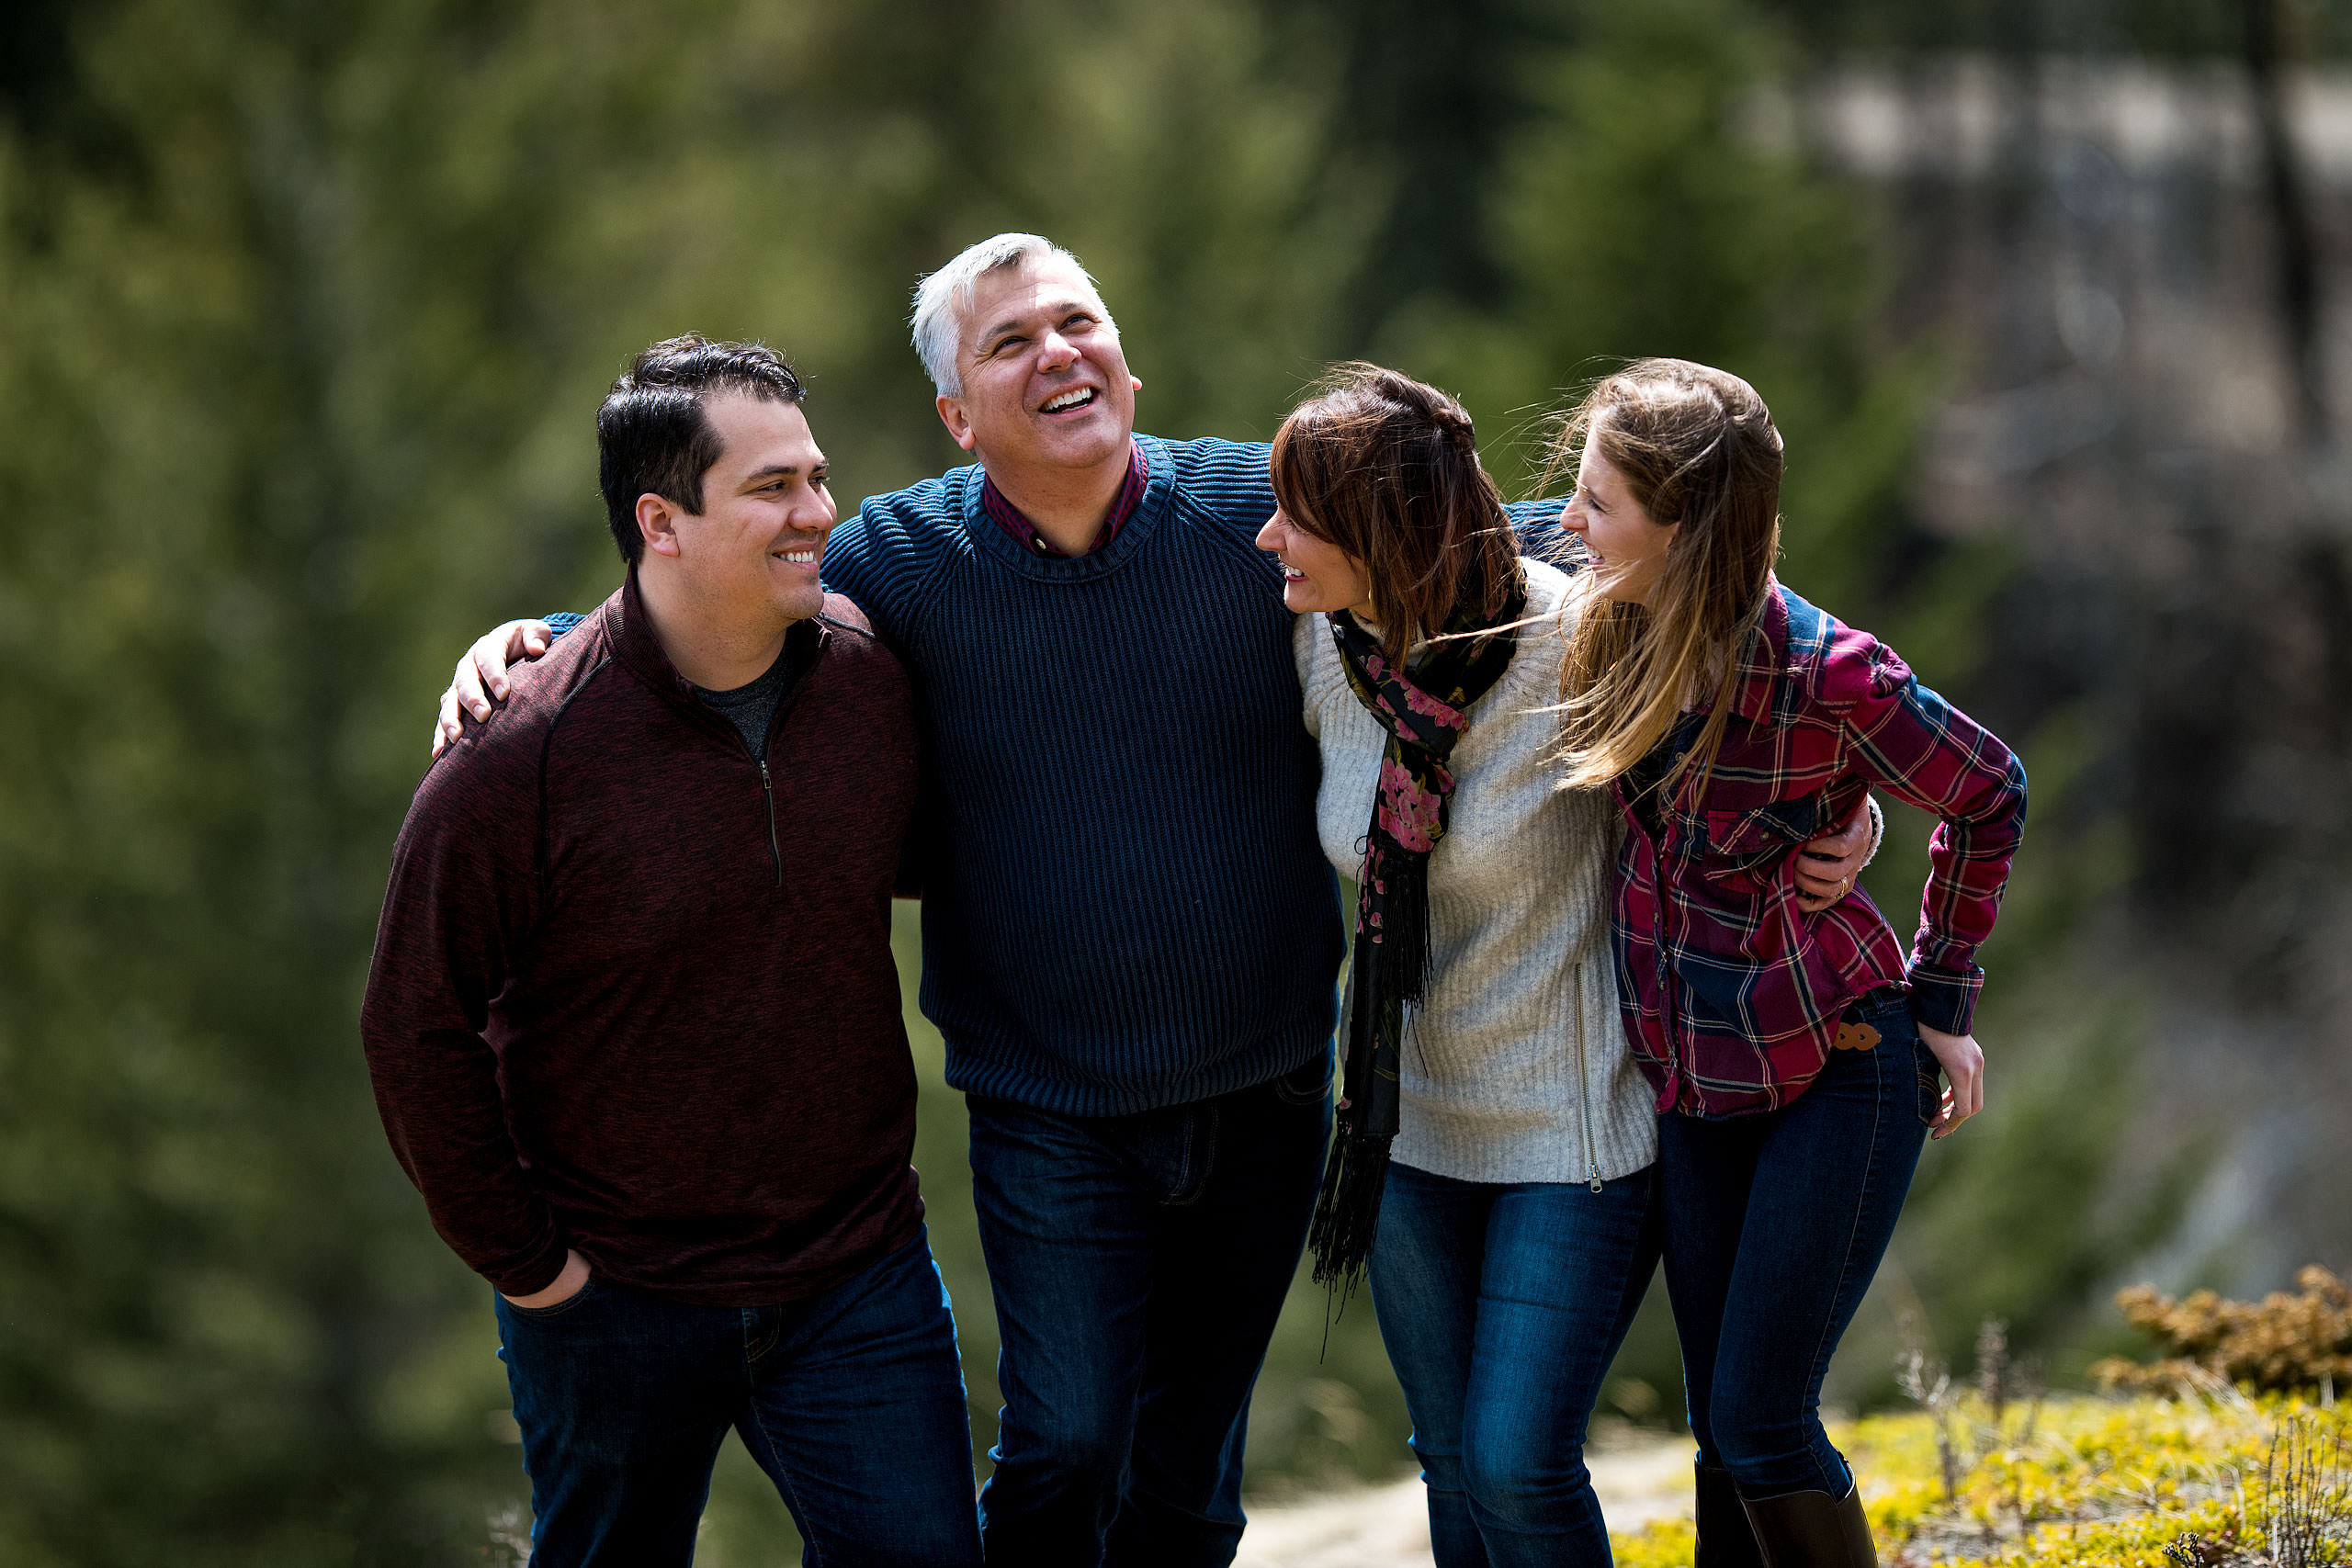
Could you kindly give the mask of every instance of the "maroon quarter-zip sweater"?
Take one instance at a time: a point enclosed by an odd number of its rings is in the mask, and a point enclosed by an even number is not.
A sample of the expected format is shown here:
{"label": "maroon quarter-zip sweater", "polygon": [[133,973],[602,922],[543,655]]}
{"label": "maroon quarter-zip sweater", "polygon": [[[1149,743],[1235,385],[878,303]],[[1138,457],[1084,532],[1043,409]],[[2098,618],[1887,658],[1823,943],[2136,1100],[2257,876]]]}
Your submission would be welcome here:
{"label": "maroon quarter-zip sweater", "polygon": [[424,775],[397,843],[361,1021],[368,1061],[390,1144],[452,1249],[503,1292],[526,1295],[553,1282],[570,1246],[601,1276],[693,1303],[736,1306],[787,1303],[828,1289],[915,1238],[922,1213],[910,1158],[916,1094],[889,941],[889,899],[917,788],[917,746],[907,677],[851,603],[836,596],[786,637],[797,676],[769,728],[764,770],[726,717],[700,702],[653,638],[632,578],[541,661],[514,671],[512,695],[486,725],[472,725]]}

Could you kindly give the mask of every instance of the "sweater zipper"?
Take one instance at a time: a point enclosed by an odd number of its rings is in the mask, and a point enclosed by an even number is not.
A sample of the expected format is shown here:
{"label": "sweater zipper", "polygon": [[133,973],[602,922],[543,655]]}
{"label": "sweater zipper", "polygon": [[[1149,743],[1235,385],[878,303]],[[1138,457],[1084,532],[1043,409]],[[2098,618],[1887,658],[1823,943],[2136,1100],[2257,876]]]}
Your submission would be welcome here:
{"label": "sweater zipper", "polygon": [[768,761],[764,758],[758,760],[767,821],[769,840],[775,876],[775,886],[780,888],[783,885],[780,846],[776,825],[772,781]]}
{"label": "sweater zipper", "polygon": [[1590,1100],[1589,1069],[1585,1043],[1579,1037],[1577,1051],[1580,1091],[1579,1100],[1589,1190],[1596,1194],[1603,1191],[1603,1182],[1598,1168]]}

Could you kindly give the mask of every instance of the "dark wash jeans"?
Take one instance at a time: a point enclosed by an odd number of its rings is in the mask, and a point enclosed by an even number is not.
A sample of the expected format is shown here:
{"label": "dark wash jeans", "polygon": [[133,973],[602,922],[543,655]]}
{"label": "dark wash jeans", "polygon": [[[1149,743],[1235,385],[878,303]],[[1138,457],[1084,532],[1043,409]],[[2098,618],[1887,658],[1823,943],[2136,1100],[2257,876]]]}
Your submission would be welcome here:
{"label": "dark wash jeans", "polygon": [[596,1564],[626,1568],[689,1563],[717,1451],[730,1427],[777,1486],[805,1538],[803,1562],[820,1568],[978,1564],[967,1405],[950,1307],[925,1239],[919,1238],[831,1292],[787,1306],[743,1309],[693,1306],[595,1279],[570,1301],[530,1311],[496,1299],[503,1349],[534,1495],[533,1568]]}
{"label": "dark wash jeans", "polygon": [[1833,1050],[1820,1073],[1796,1100],[1773,1111],[1709,1121],[1671,1111],[1660,1117],[1665,1269],[1683,1355],[1686,1403],[1701,1463],[1730,1471],[1743,1496],[1758,1500],[1813,1489],[1841,1498],[1853,1483],[1850,1472],[1818,1418],[1818,1395],[1828,1363],[1890,1241],[1940,1095],[1940,1067],[1919,1038],[1905,1000],[1897,993],[1855,1003],[1846,1017],[1872,1026],[1882,1037],[1871,1050]]}
{"label": "dark wash jeans", "polygon": [[1237,1551],[1245,1521],[1238,1497],[1249,1398],[1303,1247],[1329,1134],[1329,1052],[1282,1079],[1197,1102],[1114,1118],[1070,1117],[977,1095],[968,1101],[978,1221],[998,1314],[1001,1407],[994,1471],[979,1499],[987,1562],[1003,1568],[1227,1564]]}
{"label": "dark wash jeans", "polygon": [[1436,1568],[1542,1568],[1556,1564],[1607,1568],[1611,1559],[1604,1521],[1581,1450],[1601,1382],[1639,1305],[1658,1258],[1655,1168],[1610,1182],[1597,1194],[1582,1184],[1466,1182],[1392,1163],[1368,1272],[1381,1330],[1413,1420],[1412,1445],[1423,1469]]}

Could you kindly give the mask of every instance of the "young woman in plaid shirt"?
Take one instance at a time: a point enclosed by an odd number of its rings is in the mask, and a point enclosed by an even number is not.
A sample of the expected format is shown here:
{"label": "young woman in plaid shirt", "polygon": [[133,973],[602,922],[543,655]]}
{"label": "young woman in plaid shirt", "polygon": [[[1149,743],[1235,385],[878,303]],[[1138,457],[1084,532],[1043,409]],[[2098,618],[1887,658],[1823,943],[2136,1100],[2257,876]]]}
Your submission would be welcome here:
{"label": "young woman in plaid shirt", "polygon": [[[1774,579],[1782,446],[1763,401],[1737,377],[1687,362],[1648,359],[1600,382],[1571,417],[1562,451],[1577,459],[1577,486],[1563,519],[1588,558],[1561,681],[1569,784],[1612,783],[1629,826],[1619,858],[1612,936],[1623,1016],[1634,1056],[1657,1094],[1667,1277],[1683,1350],[1689,1414],[1698,1450],[1702,1564],[1871,1568],[1874,1550],[1851,1473],[1817,1418],[1821,1378],[1891,1236],[1925,1138],[1946,1136],[1983,1106],[1982,1055],[1970,1031],[1982,976],[1973,953],[1990,933],[2026,813],[2026,776],[2007,747],[1918,682],[1894,651],[1795,596]],[[1796,886],[1798,848],[1874,785],[1939,818],[1917,933],[1907,957],[1885,918],[1861,892],[1817,910]]]}

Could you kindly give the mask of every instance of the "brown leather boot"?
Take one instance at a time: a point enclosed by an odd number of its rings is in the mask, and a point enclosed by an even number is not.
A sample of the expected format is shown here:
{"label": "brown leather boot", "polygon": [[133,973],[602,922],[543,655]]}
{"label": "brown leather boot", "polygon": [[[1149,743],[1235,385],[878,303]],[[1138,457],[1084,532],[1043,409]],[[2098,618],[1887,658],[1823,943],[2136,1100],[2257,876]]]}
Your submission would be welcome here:
{"label": "brown leather boot", "polygon": [[1766,1568],[1876,1568],[1877,1560],[1869,1524],[1857,1488],[1850,1488],[1843,1499],[1833,1499],[1827,1493],[1811,1489],[1760,1501],[1743,1502]]}
{"label": "brown leather boot", "polygon": [[1694,1463],[1697,1540],[1693,1568],[1763,1568],[1763,1557],[1729,1471]]}

